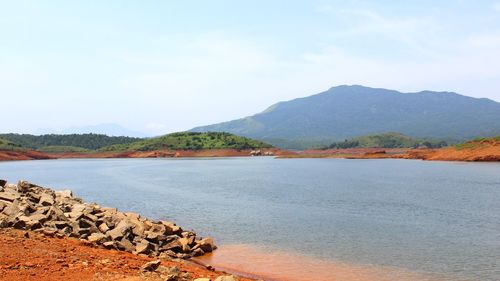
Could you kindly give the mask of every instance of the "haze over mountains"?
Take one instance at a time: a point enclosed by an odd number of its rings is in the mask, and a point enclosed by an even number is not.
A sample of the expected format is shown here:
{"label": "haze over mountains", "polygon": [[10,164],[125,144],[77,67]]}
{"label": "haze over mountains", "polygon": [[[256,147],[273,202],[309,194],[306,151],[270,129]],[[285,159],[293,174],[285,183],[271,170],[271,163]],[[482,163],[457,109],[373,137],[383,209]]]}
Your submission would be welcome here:
{"label": "haze over mountains", "polygon": [[223,131],[266,141],[279,146],[296,148],[336,140],[341,140],[358,136],[388,132],[398,132],[412,137],[463,140],[481,136],[492,136],[500,134],[500,103],[484,98],[473,98],[450,92],[440,92],[424,91],[416,93],[403,93],[392,90],[365,87],[357,85],[349,86],[344,85],[331,88],[327,91],[311,96],[278,103],[271,106],[263,112],[247,117],[227,122],[193,128],[191,131]]}
{"label": "haze over mountains", "polygon": [[45,129],[39,129],[36,131],[36,135],[53,134],[87,134],[91,133],[96,134],[104,134],[110,136],[122,136],[135,137],[140,138],[151,137],[151,135],[138,131],[131,130],[120,125],[113,123],[102,123],[102,124],[82,126],[78,127],[72,127],[61,130],[56,130],[47,128]]}

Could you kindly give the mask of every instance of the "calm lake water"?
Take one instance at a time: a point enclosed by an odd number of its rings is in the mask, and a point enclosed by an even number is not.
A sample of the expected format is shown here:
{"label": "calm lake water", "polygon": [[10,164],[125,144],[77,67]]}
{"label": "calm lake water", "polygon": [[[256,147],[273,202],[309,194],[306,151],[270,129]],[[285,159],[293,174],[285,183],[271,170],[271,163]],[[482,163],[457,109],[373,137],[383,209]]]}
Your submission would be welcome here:
{"label": "calm lake water", "polygon": [[187,229],[193,229],[201,235],[213,235],[219,245],[253,245],[268,252],[281,251],[325,261],[337,261],[351,264],[401,268],[421,273],[435,274],[446,280],[500,280],[500,164],[433,162],[403,160],[286,159],[275,159],[267,157],[250,158],[178,159],[114,159],[25,161],[0,163],[0,178],[5,178],[12,182],[22,179],[57,189],[72,189],[77,196],[107,206],[117,207],[123,211],[133,211],[152,218],[172,220]]}

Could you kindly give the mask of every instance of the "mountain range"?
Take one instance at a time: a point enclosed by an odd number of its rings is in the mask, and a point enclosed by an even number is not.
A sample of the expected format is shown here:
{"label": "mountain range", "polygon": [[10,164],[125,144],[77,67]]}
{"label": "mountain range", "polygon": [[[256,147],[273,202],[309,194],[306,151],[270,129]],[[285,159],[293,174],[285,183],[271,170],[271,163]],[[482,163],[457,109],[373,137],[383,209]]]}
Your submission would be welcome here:
{"label": "mountain range", "polygon": [[274,145],[286,148],[302,148],[316,144],[324,144],[359,136],[389,132],[398,132],[415,138],[430,138],[460,141],[480,136],[492,136],[500,134],[500,103],[484,98],[474,98],[451,92],[442,92],[424,91],[413,93],[403,93],[393,90],[366,87],[357,85],[341,85],[311,96],[277,103],[260,113],[239,119],[206,126],[197,127],[190,130],[195,132],[222,131],[266,141]]}

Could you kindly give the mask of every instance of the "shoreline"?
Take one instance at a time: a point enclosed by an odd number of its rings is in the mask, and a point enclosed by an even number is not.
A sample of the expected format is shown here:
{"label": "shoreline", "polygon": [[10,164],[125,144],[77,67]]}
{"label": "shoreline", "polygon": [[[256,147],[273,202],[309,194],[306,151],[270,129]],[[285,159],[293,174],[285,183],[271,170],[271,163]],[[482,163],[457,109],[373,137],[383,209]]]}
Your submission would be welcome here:
{"label": "shoreline", "polygon": [[295,154],[294,152],[272,148],[266,148],[264,149],[247,149],[243,150],[231,149],[219,149],[197,150],[173,150],[137,151],[115,152],[66,152],[48,153],[31,150],[19,151],[0,150],[0,161],[31,160],[69,159],[87,159],[128,158],[186,158],[209,157],[249,157],[270,156],[291,155]]}
{"label": "shoreline", "polygon": [[[102,207],[95,203],[87,203],[73,195],[70,190],[56,191],[24,181],[12,184],[0,179],[0,275],[8,280],[97,280],[158,280],[189,281],[196,277],[217,279],[228,272],[217,271],[210,267],[188,261],[193,257],[205,255],[217,249],[212,237],[197,237],[195,232],[184,230],[173,222],[165,221],[154,221],[131,212],[123,213],[112,207]],[[98,274],[112,274],[103,278]],[[252,280],[243,277],[241,281]]]}
{"label": "shoreline", "polygon": [[500,138],[495,138],[477,139],[454,146],[434,149],[430,148],[357,148],[331,149],[312,149],[299,151],[287,150],[276,148],[234,149],[212,149],[190,150],[165,150],[143,151],[97,152],[55,152],[47,153],[31,150],[0,150],[0,161],[25,160],[53,159],[118,158],[186,158],[209,157],[238,157],[271,156],[282,159],[293,158],[333,158],[356,159],[415,159],[435,161],[454,161],[477,162],[500,162]]}
{"label": "shoreline", "polygon": [[185,158],[226,157],[239,157],[272,156],[278,159],[305,158],[331,158],[354,159],[407,159],[433,161],[489,162],[500,162],[500,143],[497,142],[471,149],[458,149],[454,147],[449,147],[438,149],[430,149],[422,148],[418,149],[400,148],[356,148],[346,149],[310,150],[297,151],[283,150],[275,148],[269,149],[246,150],[226,149],[194,150],[182,150],[172,151],[168,150],[119,152],[92,152],[88,153],[74,152],[46,153],[31,150],[23,151],[10,151],[0,150],[0,161],[35,160],[66,159],[111,159],[134,158]]}

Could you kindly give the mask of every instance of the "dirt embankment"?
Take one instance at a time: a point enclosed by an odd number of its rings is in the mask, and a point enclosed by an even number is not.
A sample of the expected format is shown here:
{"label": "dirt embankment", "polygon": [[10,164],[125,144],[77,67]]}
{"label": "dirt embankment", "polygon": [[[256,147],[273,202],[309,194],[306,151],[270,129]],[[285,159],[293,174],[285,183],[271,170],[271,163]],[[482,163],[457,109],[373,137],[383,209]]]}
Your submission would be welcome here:
{"label": "dirt embankment", "polygon": [[54,157],[48,154],[37,151],[30,150],[22,151],[0,150],[0,161],[24,160],[32,160],[49,159],[53,159]]}
{"label": "dirt embankment", "polygon": [[389,158],[396,159],[417,159],[439,161],[500,161],[500,139],[486,139],[479,141],[472,141],[456,146],[437,149],[399,149],[367,148],[339,149],[331,150],[307,150],[291,155],[282,155],[277,158],[335,158],[358,159],[385,159]]}
{"label": "dirt embankment", "polygon": [[0,151],[0,161],[17,160],[57,159],[82,158],[82,159],[89,158],[158,158],[181,157],[233,157],[256,156],[274,156],[287,154],[288,156],[295,153],[274,148],[271,149],[240,150],[234,149],[219,149],[197,150],[179,150],[175,151],[169,150],[143,151],[117,152],[92,152],[88,153],[76,152],[48,153],[44,153],[36,151]]}
{"label": "dirt embankment", "polygon": [[395,149],[373,148],[351,148],[349,149],[339,149],[317,150],[306,150],[292,154],[284,154],[277,157],[280,158],[335,158],[358,159],[370,159],[393,158],[402,158],[407,153],[409,149]]}
{"label": "dirt embankment", "polygon": [[461,145],[439,149],[416,149],[410,151],[403,157],[409,159],[417,159],[443,161],[500,161],[500,141],[497,137],[496,139],[486,139],[479,141],[473,141],[465,143]]}
{"label": "dirt embankment", "polygon": [[50,155],[57,158],[148,158],[183,157],[229,157],[258,156],[269,155],[267,156],[279,155],[283,153],[280,149],[260,149],[252,150],[248,149],[244,150],[230,149],[207,149],[205,150],[167,150],[145,151],[115,152],[89,153],[54,153]]}

